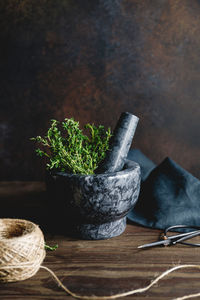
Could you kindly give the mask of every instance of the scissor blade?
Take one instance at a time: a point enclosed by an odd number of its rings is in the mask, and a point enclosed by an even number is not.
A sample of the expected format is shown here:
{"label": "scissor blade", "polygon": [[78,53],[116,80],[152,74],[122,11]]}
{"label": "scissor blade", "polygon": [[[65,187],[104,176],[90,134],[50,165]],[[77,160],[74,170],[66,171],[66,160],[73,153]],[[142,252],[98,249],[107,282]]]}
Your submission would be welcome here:
{"label": "scissor blade", "polygon": [[147,244],[146,244],[136,247],[138,248],[142,249],[140,248],[145,248],[157,246],[162,245],[169,245],[170,243],[170,241],[168,240],[163,240],[159,241]]}

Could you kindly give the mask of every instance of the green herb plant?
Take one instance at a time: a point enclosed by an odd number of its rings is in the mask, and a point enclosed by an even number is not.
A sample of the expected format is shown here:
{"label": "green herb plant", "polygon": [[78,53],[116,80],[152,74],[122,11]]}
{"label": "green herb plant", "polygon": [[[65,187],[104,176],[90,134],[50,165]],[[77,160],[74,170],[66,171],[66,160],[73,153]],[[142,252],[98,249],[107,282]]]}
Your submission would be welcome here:
{"label": "green herb plant", "polygon": [[45,248],[44,246],[45,250],[54,251],[58,248],[58,244],[54,245],[55,246],[50,246],[45,243]]}
{"label": "green herb plant", "polygon": [[87,136],[84,134],[82,129],[79,128],[79,123],[72,118],[65,118],[63,122],[60,122],[56,120],[51,120],[51,125],[44,137],[38,136],[30,139],[35,141],[41,145],[41,147],[36,149],[36,153],[41,157],[46,157],[46,168],[50,170],[54,170],[76,174],[94,174],[95,169],[99,166],[99,164],[105,157],[106,153],[109,149],[109,141],[112,135],[109,127],[106,131],[103,125],[97,127],[93,124],[87,124],[83,127],[90,132]]}

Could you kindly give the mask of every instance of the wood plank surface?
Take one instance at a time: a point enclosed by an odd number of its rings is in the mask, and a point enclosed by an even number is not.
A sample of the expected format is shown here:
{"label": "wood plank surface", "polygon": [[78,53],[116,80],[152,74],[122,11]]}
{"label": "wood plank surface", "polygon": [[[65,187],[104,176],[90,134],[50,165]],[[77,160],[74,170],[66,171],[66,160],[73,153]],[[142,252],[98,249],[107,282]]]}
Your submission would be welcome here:
{"label": "wood plank surface", "polygon": [[[146,286],[159,275],[166,270],[174,266],[182,264],[199,264],[200,248],[196,248],[182,245],[178,245],[169,247],[157,247],[144,250],[136,248],[140,245],[157,240],[160,234],[160,230],[153,230],[132,224],[128,224],[124,233],[120,236],[108,240],[92,241],[80,240],[63,234],[48,232],[44,226],[45,241],[50,245],[58,244],[58,248],[55,252],[47,251],[46,257],[43,264],[52,270],[71,291],[83,295],[111,295]],[[45,187],[43,183],[37,182],[12,182],[8,183],[2,182],[0,188],[1,217],[18,217],[16,214],[21,210],[20,217],[27,217],[31,220],[39,221],[39,217],[45,217],[46,210]],[[0,284],[0,299],[10,300],[39,299],[53,300],[54,299],[73,299],[73,297],[65,293],[55,282],[46,270],[40,269],[36,275],[29,279],[20,282]],[[135,299],[139,300],[147,299],[151,300],[156,299],[173,299],[188,294],[200,292],[199,270],[192,268],[190,269],[181,269],[169,275],[145,293],[128,296],[123,299]],[[36,215],[36,208],[43,212]],[[200,243],[200,238],[198,237],[193,240]],[[14,208],[17,208],[16,212],[13,216]],[[41,223],[41,228],[43,228],[45,222]],[[9,215],[9,206],[11,214]]]}

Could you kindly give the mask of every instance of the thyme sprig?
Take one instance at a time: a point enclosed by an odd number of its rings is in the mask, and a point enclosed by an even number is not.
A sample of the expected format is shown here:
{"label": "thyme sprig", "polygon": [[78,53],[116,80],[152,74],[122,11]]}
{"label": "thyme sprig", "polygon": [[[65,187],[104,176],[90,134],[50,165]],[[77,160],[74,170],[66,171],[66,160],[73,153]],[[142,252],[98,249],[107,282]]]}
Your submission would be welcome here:
{"label": "thyme sprig", "polygon": [[45,250],[54,251],[58,248],[58,244],[54,245],[55,246],[50,246],[46,244],[45,245]]}
{"label": "thyme sprig", "polygon": [[83,127],[90,132],[87,136],[84,134],[82,129],[79,128],[79,123],[72,118],[67,118],[61,123],[56,120],[51,120],[51,125],[44,137],[38,136],[30,139],[40,144],[43,148],[37,148],[36,152],[38,156],[46,158],[46,168],[51,170],[55,169],[64,172],[76,174],[94,174],[95,169],[96,169],[101,161],[105,158],[106,152],[109,148],[109,141],[112,135],[109,127],[106,131],[103,125],[97,127],[93,124],[87,124]]}

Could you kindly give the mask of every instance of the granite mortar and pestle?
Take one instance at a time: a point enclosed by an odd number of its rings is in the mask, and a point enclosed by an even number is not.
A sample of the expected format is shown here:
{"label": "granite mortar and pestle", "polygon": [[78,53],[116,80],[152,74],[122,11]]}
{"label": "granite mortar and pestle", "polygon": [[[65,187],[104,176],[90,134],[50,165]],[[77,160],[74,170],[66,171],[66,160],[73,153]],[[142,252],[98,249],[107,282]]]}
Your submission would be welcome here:
{"label": "granite mortar and pestle", "polygon": [[138,198],[140,187],[140,167],[137,163],[126,159],[137,125],[139,118],[129,113],[122,113],[113,133],[110,144],[110,148],[106,157],[99,167],[94,175],[86,175],[72,174],[61,172],[57,172],[53,174],[48,174],[46,182],[48,192],[54,200],[53,211],[59,218],[59,222],[62,228],[71,232],[78,237],[84,239],[105,239],[120,235],[126,229],[126,215],[134,206]]}

